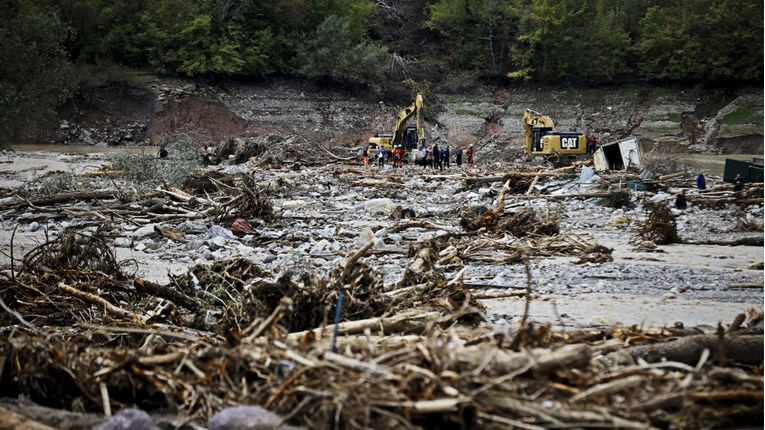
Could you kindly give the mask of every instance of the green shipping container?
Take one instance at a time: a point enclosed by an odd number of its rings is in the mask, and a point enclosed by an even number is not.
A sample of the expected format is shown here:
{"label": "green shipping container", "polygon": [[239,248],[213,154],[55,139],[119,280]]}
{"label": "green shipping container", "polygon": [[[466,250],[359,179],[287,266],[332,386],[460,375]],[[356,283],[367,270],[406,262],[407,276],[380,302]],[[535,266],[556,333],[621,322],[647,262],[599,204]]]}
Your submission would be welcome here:
{"label": "green shipping container", "polygon": [[745,183],[755,182],[764,183],[763,166],[750,161],[737,160],[731,159],[726,159],[723,178],[724,182],[733,183],[736,175],[740,174],[744,180]]}

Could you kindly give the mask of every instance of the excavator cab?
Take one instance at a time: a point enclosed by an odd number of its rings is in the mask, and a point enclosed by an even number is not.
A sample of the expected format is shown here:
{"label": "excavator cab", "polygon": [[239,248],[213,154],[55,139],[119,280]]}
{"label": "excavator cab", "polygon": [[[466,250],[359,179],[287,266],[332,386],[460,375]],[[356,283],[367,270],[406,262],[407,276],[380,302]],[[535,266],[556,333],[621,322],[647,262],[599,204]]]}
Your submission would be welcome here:
{"label": "excavator cab", "polygon": [[401,142],[401,146],[403,146],[405,150],[417,149],[419,145],[419,139],[418,135],[417,128],[413,126],[407,126],[404,131]]}

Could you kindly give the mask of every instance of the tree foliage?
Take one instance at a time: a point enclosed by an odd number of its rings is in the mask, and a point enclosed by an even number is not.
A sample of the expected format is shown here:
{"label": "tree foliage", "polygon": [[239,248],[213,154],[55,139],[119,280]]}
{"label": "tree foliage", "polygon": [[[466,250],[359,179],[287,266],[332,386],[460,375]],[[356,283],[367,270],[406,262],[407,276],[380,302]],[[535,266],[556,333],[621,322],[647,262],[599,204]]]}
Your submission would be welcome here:
{"label": "tree foliage", "polygon": [[388,56],[385,49],[372,43],[361,40],[359,36],[354,36],[351,23],[349,19],[333,15],[326,18],[298,50],[296,61],[296,69],[300,75],[311,78],[326,78],[360,84],[374,84],[380,82],[383,77],[383,72],[387,66]]}
{"label": "tree foliage", "polygon": [[55,117],[55,108],[72,94],[75,83],[72,65],[67,58],[64,43],[68,34],[68,28],[58,18],[56,14],[48,10],[29,7],[18,1],[4,1],[0,3],[4,11],[0,18],[0,59],[0,105],[0,136],[0,147],[6,148],[13,139],[36,132],[43,125]]}
{"label": "tree foliage", "polygon": [[648,9],[641,23],[640,39],[638,45],[640,72],[642,77],[653,80],[701,81],[706,80],[761,80],[763,60],[763,5],[761,1],[732,0],[691,0],[664,6],[654,6]]}
{"label": "tree foliage", "polygon": [[[288,75],[369,84],[389,79],[403,79],[400,70],[429,70],[428,78],[440,79],[445,73],[495,79],[529,79],[548,82],[615,83],[633,80],[688,82],[762,81],[763,75],[763,0],[304,0],[4,0],[10,4],[25,4],[28,14],[56,10],[61,21],[73,29],[73,36],[64,42],[70,58],[79,63],[94,64],[104,61],[157,73],[210,77]],[[45,37],[62,36],[55,30]],[[32,39],[42,36],[21,32]]]}

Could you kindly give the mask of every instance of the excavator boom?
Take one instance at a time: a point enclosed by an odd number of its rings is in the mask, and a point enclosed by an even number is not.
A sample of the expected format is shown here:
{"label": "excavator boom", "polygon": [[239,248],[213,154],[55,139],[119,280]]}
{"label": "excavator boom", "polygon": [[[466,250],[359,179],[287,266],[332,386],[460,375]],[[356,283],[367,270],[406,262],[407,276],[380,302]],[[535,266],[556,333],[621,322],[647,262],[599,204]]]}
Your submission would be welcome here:
{"label": "excavator boom", "polygon": [[[377,133],[376,136],[369,139],[369,143],[381,146],[389,152],[396,148],[402,147],[405,151],[425,144],[423,98],[421,94],[417,94],[414,101],[408,106],[401,110],[397,116],[394,130],[392,134]],[[415,116],[415,126],[408,126],[406,125]]]}

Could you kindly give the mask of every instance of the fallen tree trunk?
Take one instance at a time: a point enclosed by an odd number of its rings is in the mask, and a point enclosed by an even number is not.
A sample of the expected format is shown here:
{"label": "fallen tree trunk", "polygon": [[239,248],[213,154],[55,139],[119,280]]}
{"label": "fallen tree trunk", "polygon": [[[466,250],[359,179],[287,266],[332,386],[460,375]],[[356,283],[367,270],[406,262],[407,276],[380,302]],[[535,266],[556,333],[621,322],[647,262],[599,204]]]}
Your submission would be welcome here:
{"label": "fallen tree trunk", "polygon": [[[7,203],[0,205],[0,210],[16,209],[28,206],[49,206],[73,201],[92,200],[120,199],[120,192],[116,190],[110,190],[108,191],[94,191],[80,192],[64,193],[32,199]],[[143,196],[146,198],[156,197],[160,195],[159,193],[153,193]]]}
{"label": "fallen tree trunk", "polygon": [[711,359],[716,360],[723,352],[726,360],[731,360],[743,364],[757,365],[763,363],[763,335],[743,335],[726,337],[722,343],[722,349],[720,340],[716,334],[706,334],[684,337],[673,341],[650,345],[642,345],[629,348],[609,354],[607,358],[611,360],[618,360],[620,354],[627,354],[634,360],[640,358],[650,363],[664,360],[678,362],[693,365],[697,364],[704,350],[708,349],[711,354]]}
{"label": "fallen tree trunk", "polygon": [[761,246],[765,245],[765,241],[763,236],[757,236],[755,237],[748,237],[740,238],[733,240],[683,240],[682,243],[690,245],[707,245],[730,246]]}
{"label": "fallen tree trunk", "polygon": [[513,178],[536,177],[554,177],[571,175],[573,173],[566,171],[549,171],[545,172],[513,172],[505,174],[501,176],[492,176],[469,178],[465,178],[465,186],[472,186],[497,182],[503,182]]}

